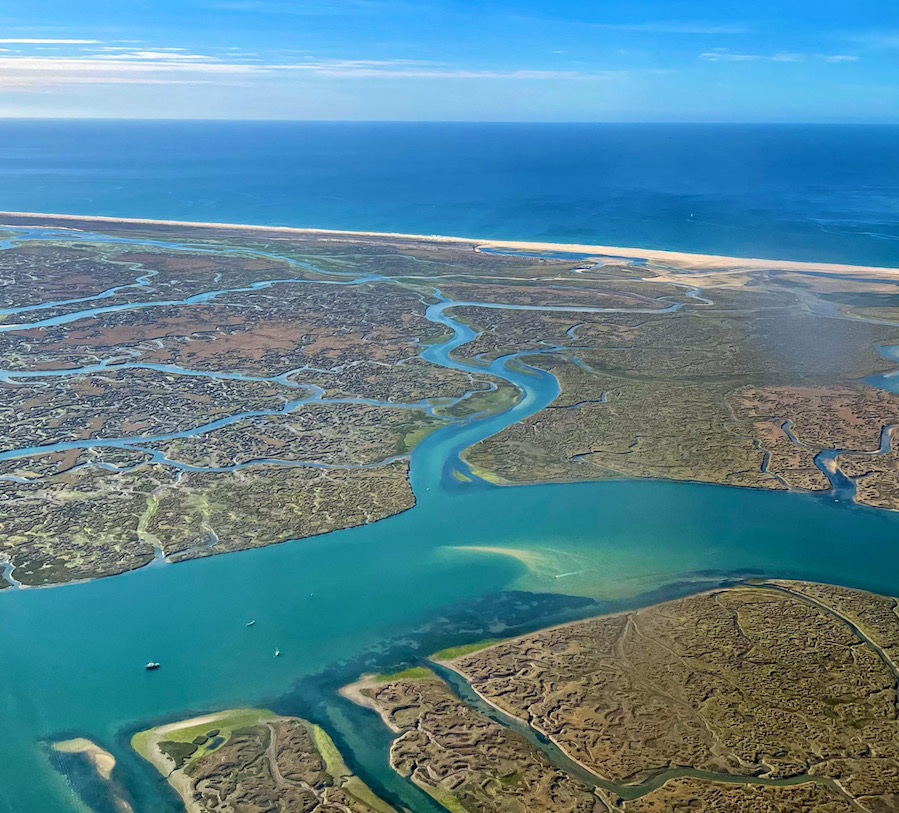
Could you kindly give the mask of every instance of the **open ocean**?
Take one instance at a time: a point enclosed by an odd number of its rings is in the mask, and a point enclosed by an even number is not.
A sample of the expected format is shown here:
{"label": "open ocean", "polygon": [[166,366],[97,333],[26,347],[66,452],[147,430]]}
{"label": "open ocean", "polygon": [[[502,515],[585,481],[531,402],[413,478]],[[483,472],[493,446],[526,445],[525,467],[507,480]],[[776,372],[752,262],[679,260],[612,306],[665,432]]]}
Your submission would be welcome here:
{"label": "open ocean", "polygon": [[899,265],[899,126],[799,125],[495,124],[427,123],[21,121],[0,122],[0,209],[118,216],[438,234],[492,238],[592,243],[709,253],[879,265]]}

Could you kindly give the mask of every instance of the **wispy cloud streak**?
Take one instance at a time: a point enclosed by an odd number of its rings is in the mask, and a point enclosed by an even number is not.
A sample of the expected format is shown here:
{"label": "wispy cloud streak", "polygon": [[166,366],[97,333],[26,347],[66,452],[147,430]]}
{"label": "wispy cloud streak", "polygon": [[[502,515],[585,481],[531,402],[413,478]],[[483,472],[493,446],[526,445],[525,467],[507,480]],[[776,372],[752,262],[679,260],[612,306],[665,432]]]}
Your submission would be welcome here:
{"label": "wispy cloud streak", "polygon": [[2,38],[0,43],[7,44],[57,44],[61,45],[82,44],[98,44],[102,41],[94,39],[66,39],[44,38]]}
{"label": "wispy cloud streak", "polygon": [[821,54],[808,54],[789,52],[780,52],[773,54],[760,54],[738,53],[721,48],[699,54],[699,59],[710,62],[740,62],[769,61],[785,63],[800,63],[809,60],[819,60],[829,63],[844,63],[855,62],[859,60],[859,56],[840,54],[833,55]]}
{"label": "wispy cloud streak", "polygon": [[334,78],[381,78],[479,80],[600,80],[622,75],[626,71],[601,71],[549,70],[525,68],[503,69],[473,69],[449,65],[403,60],[310,60],[282,63],[230,60],[199,54],[188,54],[159,50],[148,50],[122,53],[100,53],[84,56],[24,56],[0,55],[0,89],[27,88],[65,85],[193,83],[220,83],[247,82],[268,77],[310,75]]}

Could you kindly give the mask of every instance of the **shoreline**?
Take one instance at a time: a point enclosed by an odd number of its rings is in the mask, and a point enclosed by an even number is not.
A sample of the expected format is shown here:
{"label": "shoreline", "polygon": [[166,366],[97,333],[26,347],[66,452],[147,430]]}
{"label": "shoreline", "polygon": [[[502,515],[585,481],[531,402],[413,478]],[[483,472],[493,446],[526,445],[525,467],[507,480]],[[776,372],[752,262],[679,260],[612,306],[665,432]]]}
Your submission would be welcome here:
{"label": "shoreline", "polygon": [[[808,603],[832,615],[844,624],[848,625],[864,644],[875,651],[890,671],[896,674],[896,668],[889,656],[854,622],[816,599],[801,592],[801,587],[841,587],[841,585],[804,579],[775,578],[756,580],[750,579],[727,586],[721,586],[631,609],[603,613],[547,626],[527,633],[487,643],[475,651],[448,658],[439,657],[440,651],[428,656],[423,660],[456,674],[480,700],[503,716],[527,727],[550,742],[567,758],[601,783],[601,787],[619,792],[651,784],[660,775],[650,771],[643,771],[620,780],[602,774],[573,754],[550,732],[531,720],[502,707],[496,700],[484,694],[459,665],[459,661],[473,654],[480,655],[510,642],[603,619],[632,615],[646,609],[662,607],[690,598],[716,595],[720,593],[744,591],[770,591],[788,595],[794,599]],[[778,785],[778,781],[765,774],[741,774],[723,772],[715,776],[700,777],[703,781],[720,783]],[[359,680],[342,688],[339,692],[349,699],[380,711],[357,690],[379,684],[371,680],[372,676],[362,675]],[[826,784],[830,781],[845,798],[854,800],[837,779],[804,773],[805,780],[796,784]],[[868,595],[880,595],[864,588],[849,588]],[[673,765],[661,772],[661,776],[678,768]],[[435,673],[438,679],[445,680],[440,674]]]}
{"label": "shoreline", "polygon": [[266,709],[249,707],[235,707],[192,717],[167,723],[134,733],[130,740],[130,747],[141,757],[152,765],[166,780],[183,801],[187,813],[204,813],[205,809],[193,797],[193,787],[190,779],[175,763],[173,759],[161,750],[160,743],[167,734],[172,734],[183,730],[214,725],[221,722],[225,723],[235,717],[248,716],[260,722],[278,717]]}
{"label": "shoreline", "polygon": [[[219,231],[238,231],[284,236],[357,239],[364,238],[439,243],[471,248],[477,252],[483,249],[528,252],[552,252],[655,261],[686,266],[699,270],[765,269],[787,271],[816,271],[826,273],[876,273],[895,272],[899,279],[899,267],[862,265],[741,257],[606,245],[489,239],[470,237],[330,229],[191,221],[48,213],[0,211],[0,226],[62,227],[80,230],[76,224],[93,223],[123,226],[161,226]],[[5,218],[44,221],[33,223],[6,223]]]}

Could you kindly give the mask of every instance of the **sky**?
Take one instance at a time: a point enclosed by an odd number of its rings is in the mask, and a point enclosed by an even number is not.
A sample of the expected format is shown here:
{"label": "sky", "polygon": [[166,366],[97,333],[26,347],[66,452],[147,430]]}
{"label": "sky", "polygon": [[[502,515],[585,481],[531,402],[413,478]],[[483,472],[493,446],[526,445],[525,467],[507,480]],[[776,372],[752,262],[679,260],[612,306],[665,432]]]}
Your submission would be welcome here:
{"label": "sky", "polygon": [[895,0],[756,0],[740,3],[705,0],[123,0],[0,0],[0,117],[192,118],[353,120],[899,122],[899,2]]}

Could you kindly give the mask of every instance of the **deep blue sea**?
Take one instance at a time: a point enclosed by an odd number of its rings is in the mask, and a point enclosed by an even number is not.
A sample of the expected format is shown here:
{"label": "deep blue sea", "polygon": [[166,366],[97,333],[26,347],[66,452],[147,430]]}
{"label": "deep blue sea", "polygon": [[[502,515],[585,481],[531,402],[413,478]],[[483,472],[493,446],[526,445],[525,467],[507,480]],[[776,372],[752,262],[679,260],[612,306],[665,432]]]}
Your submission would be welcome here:
{"label": "deep blue sea", "polygon": [[899,127],[830,125],[694,125],[554,124],[8,121],[0,123],[0,209],[436,234],[513,239],[582,242],[712,253],[883,265],[899,265]]}

